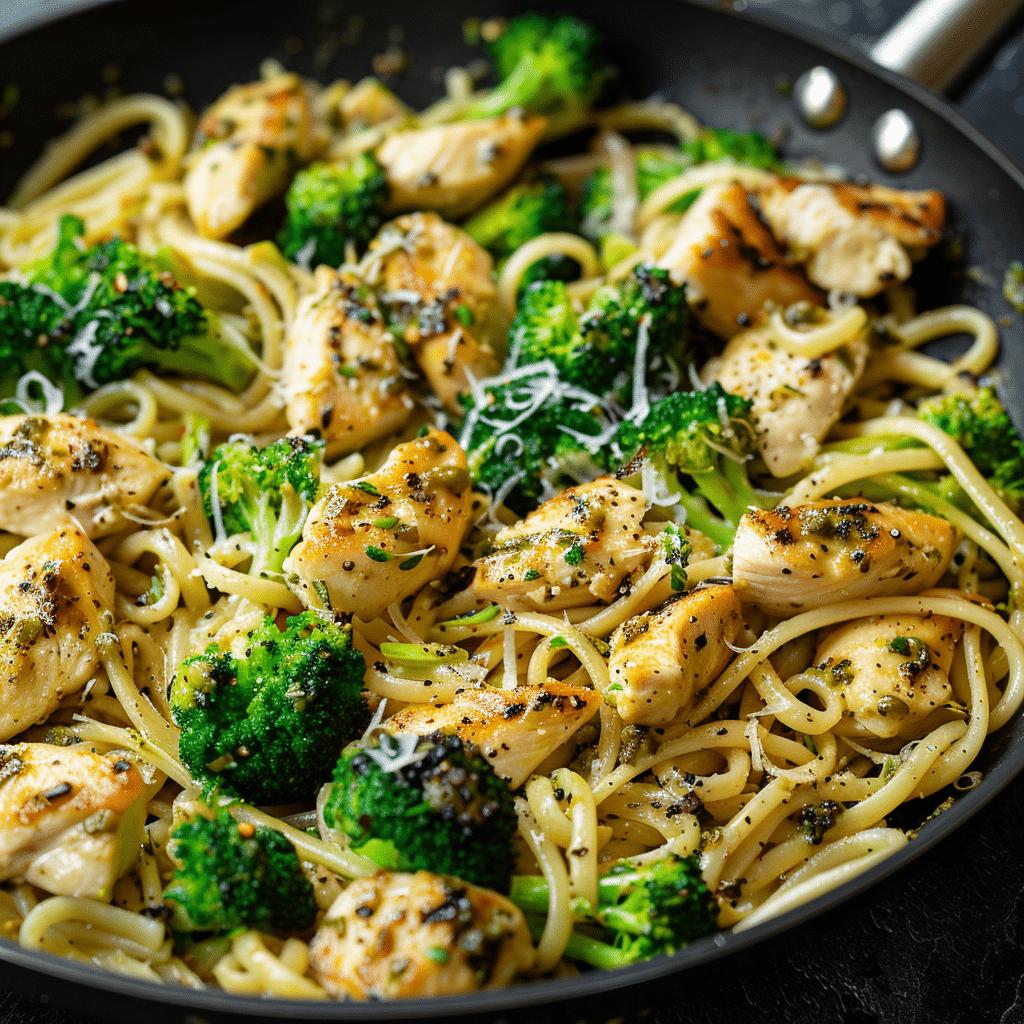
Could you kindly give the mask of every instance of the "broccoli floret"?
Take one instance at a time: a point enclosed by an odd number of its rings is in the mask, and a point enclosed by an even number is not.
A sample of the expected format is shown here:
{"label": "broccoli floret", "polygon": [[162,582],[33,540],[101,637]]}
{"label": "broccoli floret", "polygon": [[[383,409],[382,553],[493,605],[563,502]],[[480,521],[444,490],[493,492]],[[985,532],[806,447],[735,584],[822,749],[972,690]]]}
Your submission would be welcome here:
{"label": "broccoli floret", "polygon": [[[673,855],[643,867],[637,867],[627,862],[621,862],[599,880],[599,907],[577,906],[577,913],[600,927],[602,937],[596,938],[577,928],[572,932],[565,953],[570,958],[604,969],[620,967],[661,954],[669,954],[714,931],[717,925],[718,905],[701,876],[698,857],[694,854],[684,858]],[[530,914],[547,912],[548,891],[542,877],[518,875],[513,881],[510,899]]]}
{"label": "broccoli floret", "polygon": [[218,535],[249,532],[255,547],[250,573],[256,575],[280,573],[284,559],[299,538],[309,509],[317,499],[320,485],[320,456],[325,443],[310,437],[286,437],[261,449],[242,440],[229,441],[215,449],[200,471],[199,484],[205,512]]}
{"label": "broccoli floret", "polygon": [[688,312],[684,287],[673,284],[666,270],[642,263],[621,283],[600,288],[593,296],[587,309],[577,317],[564,283],[552,281],[531,285],[522,296],[510,333],[514,365],[522,366],[550,358],[564,381],[601,397],[612,393],[622,405],[632,402],[636,358],[643,356],[643,379],[649,392],[664,393],[677,380],[686,349]]}
{"label": "broccoli floret", "polygon": [[134,246],[118,238],[87,248],[81,244],[82,221],[69,215],[61,219],[59,240],[52,254],[29,269],[29,289],[42,292],[62,309],[63,319],[54,323],[52,305],[37,304],[38,318],[22,324],[34,334],[49,336],[47,358],[87,389],[127,378],[140,368],[199,376],[239,391],[250,381],[256,369],[250,356],[226,339],[216,317],[204,309],[190,289],[183,288],[175,279],[169,257],[141,253]]}
{"label": "broccoli floret", "polygon": [[502,494],[505,505],[524,514],[541,500],[574,483],[597,476],[601,470],[594,468],[592,452],[598,452],[612,429],[603,405],[591,393],[563,384],[551,360],[525,367],[523,372],[483,381],[473,394],[459,398],[467,412],[460,439],[474,483],[487,489],[493,495]]}
{"label": "broccoli floret", "polygon": [[369,719],[362,693],[365,666],[362,655],[352,647],[351,628],[331,622],[311,610],[287,619],[283,632],[270,617],[247,637],[244,653],[223,652],[212,644],[205,653],[186,658],[178,668],[171,686],[171,709],[180,730],[180,756],[198,781],[219,786],[257,804],[278,805],[311,798],[320,784],[326,781],[343,745],[362,733]]}
{"label": "broccoli floret", "polygon": [[534,182],[513,187],[478,212],[463,224],[463,230],[500,260],[506,258],[526,242],[546,232],[572,231],[574,218],[566,189],[555,180],[539,180]]}
{"label": "broccoli floret", "polygon": [[1024,507],[1024,441],[992,387],[981,388],[972,398],[954,394],[939,396],[921,403],[919,410],[920,418],[934,425],[953,438],[1008,505],[1019,514]]}
{"label": "broccoli floret", "polygon": [[[639,424],[624,419],[604,455],[608,465],[627,464],[642,451],[658,473],[665,491],[677,497],[687,514],[687,522],[725,548],[731,544],[740,519],[750,505],[763,506],[764,502],[749,480],[745,462],[756,450],[757,427],[751,415],[752,401],[726,392],[717,382],[702,392],[676,392],[654,404]],[[691,494],[681,487],[677,477],[680,472],[693,478],[697,494]],[[708,507],[709,502],[722,518],[716,517]]]}
{"label": "broccoli floret", "polygon": [[171,927],[178,932],[205,931],[226,932],[249,927],[266,931],[303,932],[313,925],[317,912],[312,885],[303,873],[297,853],[289,841],[272,829],[236,822],[226,808],[221,808],[213,819],[198,816],[176,827],[172,834],[172,853],[180,865],[163,894],[172,911]]}
{"label": "broccoli floret", "polygon": [[704,128],[696,139],[684,145],[683,150],[694,164],[716,161],[728,158],[738,163],[771,171],[780,169],[781,163],[774,147],[765,137],[756,132],[738,133],[718,128]]}
{"label": "broccoli floret", "polygon": [[569,15],[527,14],[511,19],[504,33],[487,45],[499,84],[469,108],[466,117],[478,118],[495,116],[517,107],[548,116],[550,130],[561,131],[581,122],[617,73],[606,57],[603,38],[592,25]]}
{"label": "broccoli floret", "polygon": [[283,254],[290,259],[298,259],[307,266],[326,264],[336,268],[344,262],[349,243],[361,254],[382,224],[389,190],[383,169],[373,155],[365,152],[346,164],[315,163],[297,173],[286,195],[287,219],[277,239]]}
{"label": "broccoli floret", "polygon": [[323,812],[325,824],[349,836],[356,851],[389,869],[423,870],[460,877],[470,883],[507,893],[515,856],[511,841],[518,825],[510,790],[477,750],[454,735],[438,735],[424,740],[407,733],[396,737],[385,733],[365,747],[354,745],[345,750],[336,767]]}

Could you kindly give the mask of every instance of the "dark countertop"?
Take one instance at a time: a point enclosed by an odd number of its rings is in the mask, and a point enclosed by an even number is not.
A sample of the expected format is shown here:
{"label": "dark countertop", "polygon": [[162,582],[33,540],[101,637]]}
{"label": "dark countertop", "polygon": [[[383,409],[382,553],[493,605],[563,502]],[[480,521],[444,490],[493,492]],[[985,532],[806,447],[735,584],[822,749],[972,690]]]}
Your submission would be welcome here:
{"label": "dark countertop", "polygon": [[[869,1024],[1019,1024],[1024,1021],[1024,925],[1020,900],[1024,887],[1024,777],[1011,784],[965,827],[885,882],[806,925],[726,959],[622,995],[603,996],[593,1005],[556,1008],[526,1018],[545,1024],[611,1020],[659,1024]],[[1017,22],[981,61],[955,98],[959,108],[1024,164],[1024,24]],[[78,997],[56,996],[52,979],[0,963],[0,1024],[86,1024],[99,1020],[165,1016],[149,1007],[133,1007],[111,994],[80,992]],[[907,0],[738,0],[730,6],[813,30],[864,51],[912,4]],[[60,6],[59,0],[0,0],[0,26],[24,20],[35,10]],[[168,1010],[165,1019],[197,1024],[202,1018]]]}

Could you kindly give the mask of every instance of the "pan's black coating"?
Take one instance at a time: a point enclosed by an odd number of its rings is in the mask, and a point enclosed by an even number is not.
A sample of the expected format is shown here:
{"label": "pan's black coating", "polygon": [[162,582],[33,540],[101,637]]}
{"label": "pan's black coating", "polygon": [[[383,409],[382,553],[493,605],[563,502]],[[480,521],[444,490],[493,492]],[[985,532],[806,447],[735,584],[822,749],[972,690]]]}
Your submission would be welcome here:
{"label": "pan's black coating", "polygon": [[[943,102],[887,72],[750,19],[679,2],[634,0],[627,5],[558,3],[593,19],[607,31],[633,97],[659,92],[689,108],[701,121],[735,129],[755,128],[780,141],[787,156],[818,156],[855,174],[900,187],[938,188],[950,199],[950,235],[963,243],[963,260],[953,267],[931,257],[928,276],[917,274],[923,306],[966,300],[1001,321],[1003,396],[1019,424],[1024,418],[1024,341],[1021,324],[1000,296],[1005,265],[1024,251],[1024,176],[998,148]],[[14,147],[0,152],[0,195],[5,195],[48,140],[66,126],[53,112],[85,93],[102,94],[115,74],[119,89],[163,92],[168,73],[181,77],[189,104],[200,109],[232,82],[252,80],[265,56],[321,80],[370,74],[372,57],[397,39],[412,61],[409,70],[392,83],[401,96],[418,108],[440,95],[442,69],[480,56],[461,41],[461,24],[469,15],[513,13],[527,5],[485,0],[453,0],[442,5],[388,2],[284,4],[260,0],[186,0],[167,8],[140,0],[103,5],[0,43],[0,80],[20,85],[20,102],[0,126],[13,134]],[[1024,767],[1024,719],[1018,718],[989,741],[978,760],[984,782],[924,828],[909,846],[849,885],[748,933],[710,937],[677,954],[625,969],[452,999],[407,1001],[400,1004],[351,1004],[274,1001],[153,986],[21,948],[0,939],[0,958],[63,980],[81,1010],[128,1019],[192,1019],[191,1010],[208,1016],[397,1020],[456,1015],[501,1015],[572,998],[579,1001],[566,1020],[589,1014],[604,1017],[635,1010],[643,996],[625,989],[748,947],[827,910],[896,871],[947,835],[994,797]],[[819,62],[838,72],[851,99],[841,124],[823,133],[806,128],[780,86]],[[912,172],[898,177],[884,174],[870,157],[869,130],[877,115],[899,105],[913,117],[924,141],[922,159]],[[353,15],[365,23],[355,46],[350,39]]]}

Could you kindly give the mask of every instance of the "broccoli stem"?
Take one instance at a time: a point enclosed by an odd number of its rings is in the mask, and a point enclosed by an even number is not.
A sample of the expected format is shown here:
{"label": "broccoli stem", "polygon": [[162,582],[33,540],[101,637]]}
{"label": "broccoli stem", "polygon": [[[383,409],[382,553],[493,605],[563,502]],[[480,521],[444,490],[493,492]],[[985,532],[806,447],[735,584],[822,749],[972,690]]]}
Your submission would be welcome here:
{"label": "broccoli stem", "polygon": [[679,503],[686,513],[686,524],[704,534],[724,550],[732,545],[735,535],[735,528],[714,515],[707,501],[699,495],[691,495],[684,493]]}
{"label": "broccoli stem", "polygon": [[[563,955],[575,961],[582,962],[599,969],[613,969],[633,963],[635,958],[627,952],[598,939],[573,929],[570,933]],[[541,939],[545,925],[543,917],[539,917],[534,913],[526,913],[526,921],[534,941]]]}
{"label": "broccoli stem", "polygon": [[528,52],[522,56],[510,75],[486,95],[474,103],[465,116],[476,119],[497,116],[517,106],[525,107],[530,105],[536,100],[537,82],[545,74],[536,54]]}
{"label": "broccoli stem", "polygon": [[234,392],[242,391],[252,379],[255,368],[250,357],[217,334],[215,317],[210,316],[210,329],[206,334],[182,338],[175,348],[161,348],[144,341],[139,346],[141,365],[159,366],[161,370],[199,376],[214,380]]}

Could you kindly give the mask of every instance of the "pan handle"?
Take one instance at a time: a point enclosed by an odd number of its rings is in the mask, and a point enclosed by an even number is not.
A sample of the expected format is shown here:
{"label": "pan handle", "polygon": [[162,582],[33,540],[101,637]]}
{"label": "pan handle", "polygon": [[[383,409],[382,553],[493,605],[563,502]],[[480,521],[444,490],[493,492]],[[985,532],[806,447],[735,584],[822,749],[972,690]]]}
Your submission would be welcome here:
{"label": "pan handle", "polygon": [[945,92],[1024,6],[1024,0],[919,0],[872,48],[869,55],[879,64],[909,77],[937,92]]}

